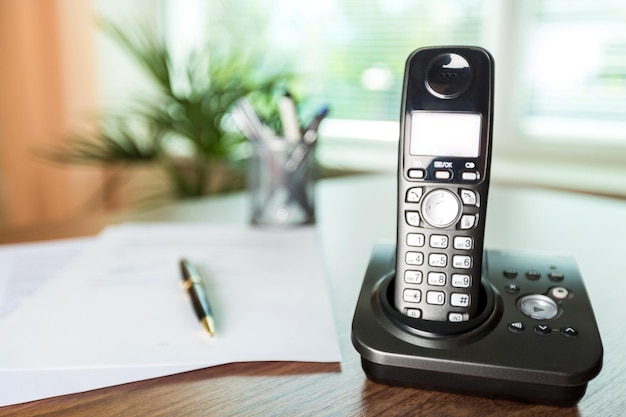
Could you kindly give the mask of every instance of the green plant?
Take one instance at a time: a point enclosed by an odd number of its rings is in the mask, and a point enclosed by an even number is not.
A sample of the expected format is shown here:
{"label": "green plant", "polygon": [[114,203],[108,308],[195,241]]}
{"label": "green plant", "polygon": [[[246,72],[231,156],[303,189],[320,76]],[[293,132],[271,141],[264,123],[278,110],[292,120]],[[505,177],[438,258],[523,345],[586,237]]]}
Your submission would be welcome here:
{"label": "green plant", "polygon": [[[49,153],[56,161],[72,163],[110,165],[155,162],[166,172],[174,196],[180,198],[205,195],[212,165],[225,162],[233,164],[241,157],[241,148],[244,138],[238,129],[228,129],[227,122],[229,110],[237,100],[245,96],[265,102],[289,81],[290,75],[282,70],[267,74],[259,59],[249,58],[243,54],[209,47],[193,54],[179,67],[174,65],[171,53],[163,42],[158,40],[144,28],[125,31],[115,24],[106,21],[100,23],[102,30],[128,53],[155,85],[155,94],[137,97],[123,110],[98,115],[97,128],[72,135],[64,146]],[[216,189],[228,188],[227,183]]]}

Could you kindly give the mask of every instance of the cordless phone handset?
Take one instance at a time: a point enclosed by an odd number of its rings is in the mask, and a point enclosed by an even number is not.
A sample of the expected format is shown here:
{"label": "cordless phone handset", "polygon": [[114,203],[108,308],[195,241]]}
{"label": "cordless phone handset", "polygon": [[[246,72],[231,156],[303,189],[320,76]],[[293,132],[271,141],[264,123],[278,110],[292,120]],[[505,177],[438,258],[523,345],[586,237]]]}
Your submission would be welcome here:
{"label": "cordless phone handset", "polygon": [[437,321],[464,321],[476,316],[481,275],[484,232],[490,171],[493,94],[493,60],[486,50],[476,47],[436,47],[419,49],[411,54],[406,63],[401,114],[398,174],[398,210],[396,272],[394,295],[395,306],[401,312],[411,317]]}

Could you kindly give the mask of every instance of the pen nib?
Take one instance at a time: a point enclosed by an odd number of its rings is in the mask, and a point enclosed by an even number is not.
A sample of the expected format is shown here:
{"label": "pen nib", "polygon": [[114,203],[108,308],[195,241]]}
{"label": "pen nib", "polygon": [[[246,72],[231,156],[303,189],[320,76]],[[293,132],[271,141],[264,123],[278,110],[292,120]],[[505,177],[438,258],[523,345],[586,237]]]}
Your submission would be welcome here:
{"label": "pen nib", "polygon": [[201,319],[201,322],[203,326],[210,336],[213,336],[215,332],[215,326],[212,317],[205,317]]}

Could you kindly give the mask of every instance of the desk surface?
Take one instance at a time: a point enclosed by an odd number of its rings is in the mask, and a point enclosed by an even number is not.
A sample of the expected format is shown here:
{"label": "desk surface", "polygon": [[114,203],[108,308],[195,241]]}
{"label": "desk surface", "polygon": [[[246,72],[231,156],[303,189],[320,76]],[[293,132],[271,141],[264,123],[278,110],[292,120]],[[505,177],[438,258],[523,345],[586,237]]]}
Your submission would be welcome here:
{"label": "desk surface", "polygon": [[[338,415],[416,415],[499,416],[503,415],[600,416],[618,415],[626,410],[626,365],[624,358],[626,310],[621,307],[626,299],[626,280],[622,278],[626,230],[626,202],[544,190],[495,186],[491,187],[485,247],[520,250],[534,250],[567,253],[577,259],[595,310],[605,350],[604,369],[589,385],[585,396],[575,408],[559,408],[381,385],[368,381],[360,367],[360,358],[350,342],[351,321],[364,273],[373,245],[378,241],[393,241],[395,234],[395,184],[393,176],[362,176],[321,181],[317,189],[318,225],[321,247],[330,281],[335,317],[343,358],[340,364],[299,363],[285,362],[232,364],[82,393],[1,408],[0,415],[216,415]],[[246,195],[237,194],[216,198],[199,200],[117,217],[112,220],[166,220],[242,223],[248,218]],[[43,238],[67,236],[95,232],[103,223],[98,220],[69,227],[55,227],[30,234],[5,233],[0,239],[4,242],[31,239],[38,235]]]}

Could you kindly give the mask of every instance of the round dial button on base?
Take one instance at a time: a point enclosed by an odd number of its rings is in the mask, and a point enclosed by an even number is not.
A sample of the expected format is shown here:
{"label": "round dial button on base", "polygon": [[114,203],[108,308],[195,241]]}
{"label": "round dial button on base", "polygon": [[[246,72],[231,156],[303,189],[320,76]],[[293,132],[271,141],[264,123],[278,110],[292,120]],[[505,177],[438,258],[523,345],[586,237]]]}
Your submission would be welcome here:
{"label": "round dial button on base", "polygon": [[424,198],[422,204],[422,216],[425,221],[433,227],[442,228],[448,227],[456,222],[461,214],[461,205],[459,200],[453,192],[443,189],[435,189],[427,194]]}
{"label": "round dial button on base", "polygon": [[555,318],[558,313],[558,307],[554,300],[544,295],[537,294],[533,294],[522,297],[518,302],[518,306],[522,313],[534,319],[541,320],[547,320]]}

